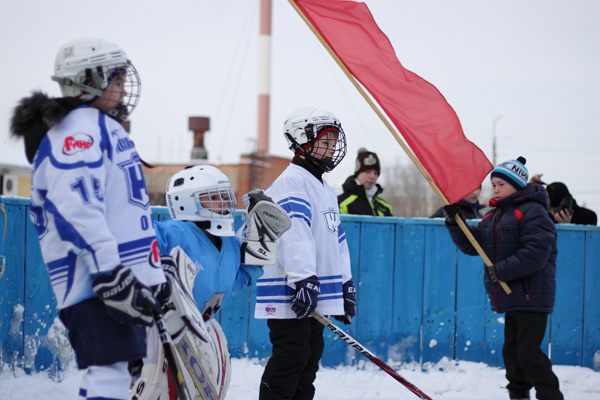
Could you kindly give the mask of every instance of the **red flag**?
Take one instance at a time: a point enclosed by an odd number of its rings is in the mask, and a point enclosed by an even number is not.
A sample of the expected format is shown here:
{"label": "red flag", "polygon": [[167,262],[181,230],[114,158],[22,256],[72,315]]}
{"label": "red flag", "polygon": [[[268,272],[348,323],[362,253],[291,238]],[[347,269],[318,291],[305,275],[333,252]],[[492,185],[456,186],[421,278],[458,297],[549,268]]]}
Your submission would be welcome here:
{"label": "red flag", "polygon": [[376,24],[366,4],[352,1],[324,0],[293,0],[354,77],[363,85],[386,113],[438,187],[450,203],[455,203],[478,187],[493,167],[482,151],[465,137],[457,115],[442,95],[434,86],[401,65],[389,40]]}

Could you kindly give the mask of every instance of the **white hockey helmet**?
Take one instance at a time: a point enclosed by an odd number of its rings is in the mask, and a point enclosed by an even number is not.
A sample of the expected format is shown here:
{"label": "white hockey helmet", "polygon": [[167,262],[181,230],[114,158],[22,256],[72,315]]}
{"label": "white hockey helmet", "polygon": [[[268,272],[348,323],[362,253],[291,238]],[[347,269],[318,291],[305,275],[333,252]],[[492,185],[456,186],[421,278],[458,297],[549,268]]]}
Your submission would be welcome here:
{"label": "white hockey helmet", "polygon": [[51,79],[58,82],[64,97],[76,97],[90,103],[103,95],[106,90],[110,90],[110,83],[116,78],[121,79],[124,87],[118,91],[125,91],[123,98],[110,104],[105,112],[117,121],[125,121],[137,105],[141,92],[141,80],[135,68],[128,58],[125,52],[115,44],[101,39],[87,38],[82,38],[70,41],[62,45],[57,54],[55,62],[54,74]]}
{"label": "white hockey helmet", "polygon": [[[335,115],[327,111],[315,108],[305,108],[297,108],[289,114],[284,123],[284,135],[287,139],[289,148],[298,156],[302,156],[313,163],[323,171],[328,172],[334,169],[342,160],[346,154],[346,138],[340,122]],[[335,133],[335,145],[329,145],[326,155],[320,158],[315,157],[315,154],[319,152],[319,140],[330,133]]]}
{"label": "white hockey helmet", "polygon": [[234,236],[234,218],[237,204],[235,194],[226,175],[213,166],[201,165],[187,168],[173,175],[167,183],[166,200],[172,219],[188,221],[207,221],[206,230],[210,233],[217,236]]}

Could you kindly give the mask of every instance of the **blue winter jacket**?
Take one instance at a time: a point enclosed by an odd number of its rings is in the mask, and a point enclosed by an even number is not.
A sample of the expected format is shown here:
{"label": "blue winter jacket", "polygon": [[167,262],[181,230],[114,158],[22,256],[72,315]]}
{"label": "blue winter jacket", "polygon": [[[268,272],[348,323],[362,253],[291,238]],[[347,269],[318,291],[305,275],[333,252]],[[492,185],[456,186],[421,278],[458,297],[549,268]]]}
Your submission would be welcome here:
{"label": "blue winter jacket", "polygon": [[[529,183],[525,188],[505,198],[496,201],[492,199],[489,203],[495,207],[486,214],[478,225],[469,229],[486,254],[496,266],[498,278],[507,283],[513,294],[507,295],[500,285],[491,281],[486,268],[484,276],[484,283],[494,311],[501,313],[509,311],[536,311],[552,313],[555,301],[556,281],[557,235],[555,225],[549,217],[549,198],[543,186]],[[454,242],[463,253],[474,256],[478,254],[458,225],[447,225]]]}

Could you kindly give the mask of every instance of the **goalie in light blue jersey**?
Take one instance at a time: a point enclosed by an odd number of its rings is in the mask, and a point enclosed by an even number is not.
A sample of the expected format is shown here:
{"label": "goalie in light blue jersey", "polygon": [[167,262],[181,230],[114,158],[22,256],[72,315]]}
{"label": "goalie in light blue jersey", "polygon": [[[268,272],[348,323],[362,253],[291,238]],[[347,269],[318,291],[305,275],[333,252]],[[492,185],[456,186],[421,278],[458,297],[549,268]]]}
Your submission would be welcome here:
{"label": "goalie in light blue jersey", "polygon": [[[244,202],[248,210],[244,217],[244,226],[235,233],[234,228],[234,219],[237,202],[234,192],[226,175],[213,166],[200,165],[187,168],[171,177],[167,185],[166,200],[172,220],[155,223],[159,251],[162,256],[172,255],[174,268],[183,281],[192,281],[191,293],[203,320],[211,340],[205,343],[200,336],[191,334],[192,330],[186,331],[177,329],[183,325],[174,321],[178,318],[171,313],[164,315],[175,343],[181,340],[196,352],[195,356],[219,398],[225,398],[230,378],[230,357],[225,336],[215,317],[225,300],[233,293],[252,285],[263,273],[263,264],[274,264],[276,253],[276,240],[291,224],[286,212],[260,191],[254,191],[244,196]],[[133,385],[141,391],[134,390],[136,399],[145,399],[167,398],[170,390],[166,374],[160,372],[164,357],[156,332],[149,333],[148,352],[140,377]],[[189,370],[183,370],[188,388],[197,393],[199,389]]]}

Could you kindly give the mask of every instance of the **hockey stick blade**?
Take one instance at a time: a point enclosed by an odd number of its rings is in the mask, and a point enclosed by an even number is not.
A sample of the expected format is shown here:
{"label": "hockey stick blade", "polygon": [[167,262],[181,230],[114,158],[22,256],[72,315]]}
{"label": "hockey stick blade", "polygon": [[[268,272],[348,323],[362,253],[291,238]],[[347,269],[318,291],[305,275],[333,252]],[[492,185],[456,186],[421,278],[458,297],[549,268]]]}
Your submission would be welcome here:
{"label": "hockey stick blade", "polygon": [[168,363],[168,367],[171,373],[176,390],[176,395],[178,400],[193,400],[188,389],[184,379],[183,374],[177,360],[171,336],[168,331],[162,313],[156,310],[153,314],[154,314],[155,323],[157,327],[159,335],[164,351],[166,359]]}
{"label": "hockey stick blade", "polygon": [[357,350],[368,359],[399,382],[418,397],[422,399],[431,400],[431,398],[414,385],[400,375],[393,369],[376,356],[345,332],[339,328],[319,312],[315,310],[311,315],[318,321],[351,346]]}

